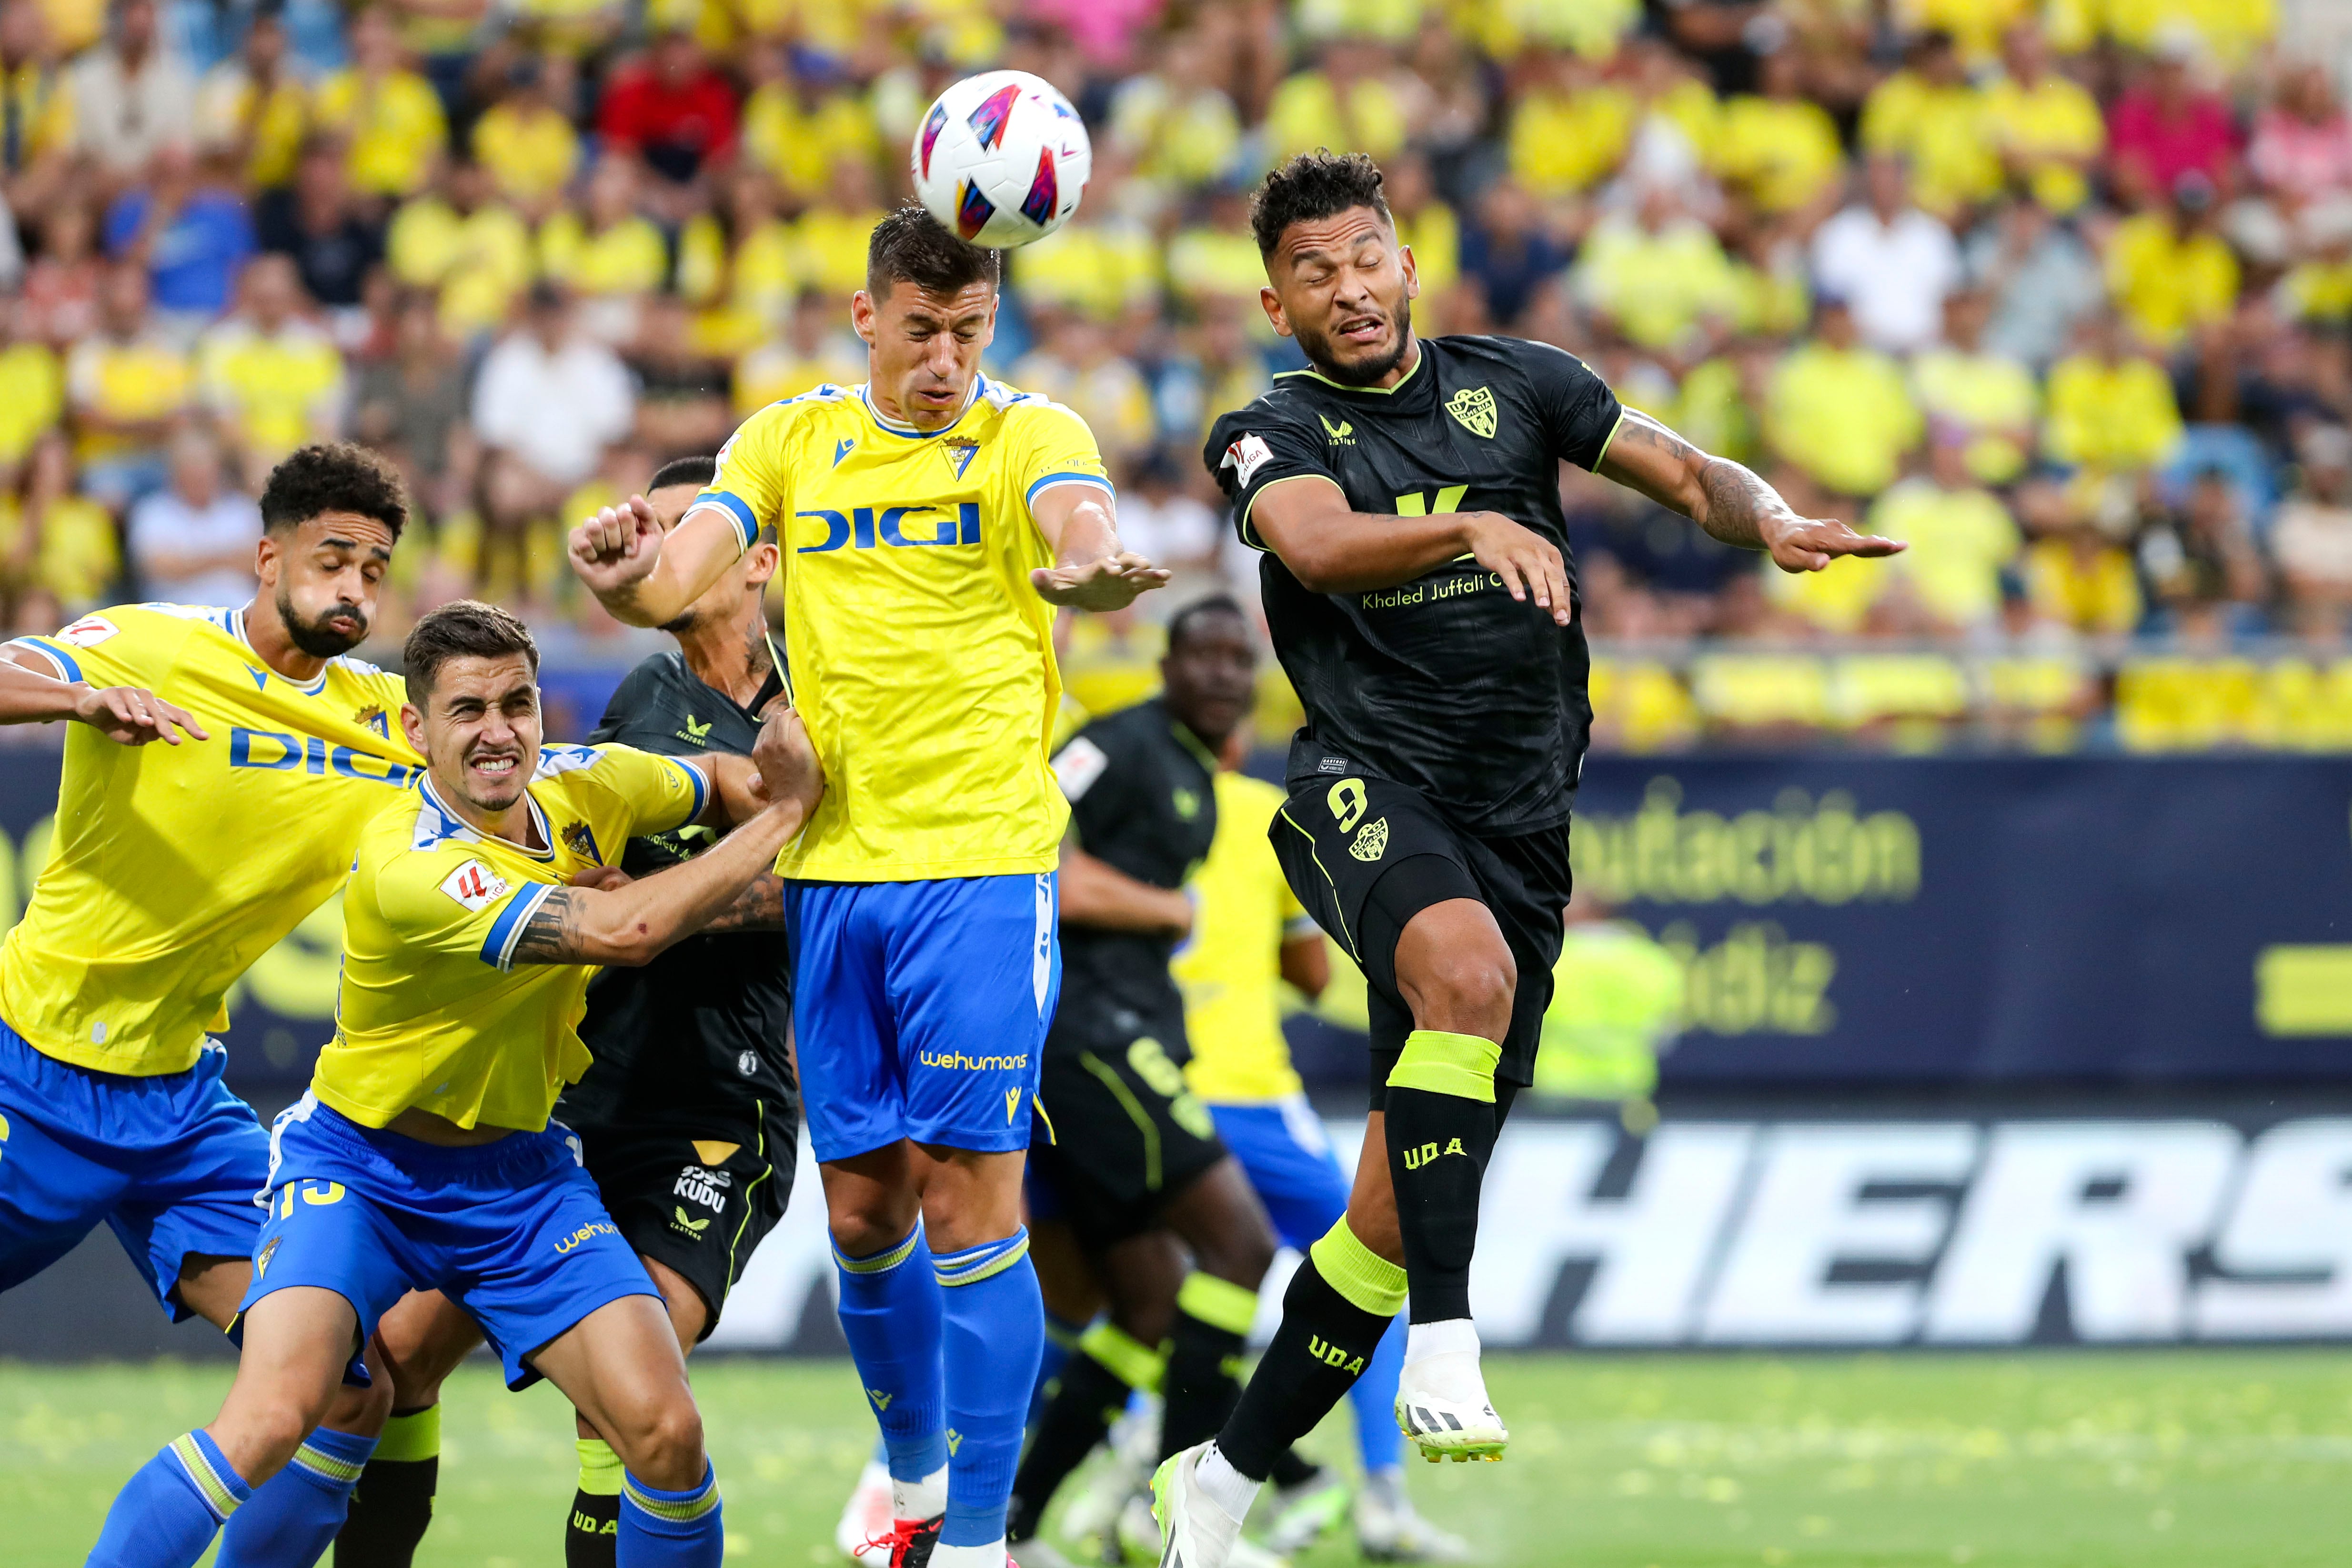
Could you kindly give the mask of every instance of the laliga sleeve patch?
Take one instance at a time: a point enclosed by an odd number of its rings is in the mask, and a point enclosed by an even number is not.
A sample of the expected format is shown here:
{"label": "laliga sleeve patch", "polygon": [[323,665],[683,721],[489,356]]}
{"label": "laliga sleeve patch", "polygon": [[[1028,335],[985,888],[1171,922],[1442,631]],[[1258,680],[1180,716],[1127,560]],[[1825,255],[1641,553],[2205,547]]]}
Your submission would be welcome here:
{"label": "laliga sleeve patch", "polygon": [[121,628],[104,616],[93,615],[80,619],[58,632],[53,640],[74,647],[89,647],[116,636]]}
{"label": "laliga sleeve patch", "polygon": [[505,896],[510,889],[509,884],[476,859],[468,859],[439,884],[440,889],[470,912],[477,912]]}
{"label": "laliga sleeve patch", "polygon": [[1066,798],[1074,804],[1080,800],[1106,771],[1109,760],[1105,752],[1091,741],[1082,736],[1071,742],[1054,760],[1052,766]]}
{"label": "laliga sleeve patch", "polygon": [[1237,468],[1239,486],[1245,488],[1251,483],[1256,472],[1273,459],[1273,454],[1265,440],[1255,435],[1245,435],[1230,445],[1225,455],[1223,466]]}

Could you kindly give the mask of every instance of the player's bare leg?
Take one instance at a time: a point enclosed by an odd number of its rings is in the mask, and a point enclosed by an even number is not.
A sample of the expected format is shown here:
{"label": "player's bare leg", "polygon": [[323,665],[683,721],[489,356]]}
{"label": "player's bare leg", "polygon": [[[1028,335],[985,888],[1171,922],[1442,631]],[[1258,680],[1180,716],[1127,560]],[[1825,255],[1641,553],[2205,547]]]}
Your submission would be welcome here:
{"label": "player's bare leg", "polygon": [[443,1382],[484,1339],[475,1321],[436,1290],[408,1293],[379,1320],[375,1346],[384,1362],[390,1407],[383,1436],[354,1491],[349,1517],[335,1543],[334,1568],[409,1568],[430,1522],[437,1484],[440,1441],[440,1392]]}
{"label": "player's bare leg", "polygon": [[[568,1515],[564,1540],[566,1568],[612,1568],[615,1562],[623,1462],[614,1448],[584,1414],[575,1412],[576,1449],[579,1460],[579,1483]],[[642,1254],[638,1255],[660,1292],[681,1355],[690,1355],[710,1320],[709,1308],[695,1287],[665,1263]]]}

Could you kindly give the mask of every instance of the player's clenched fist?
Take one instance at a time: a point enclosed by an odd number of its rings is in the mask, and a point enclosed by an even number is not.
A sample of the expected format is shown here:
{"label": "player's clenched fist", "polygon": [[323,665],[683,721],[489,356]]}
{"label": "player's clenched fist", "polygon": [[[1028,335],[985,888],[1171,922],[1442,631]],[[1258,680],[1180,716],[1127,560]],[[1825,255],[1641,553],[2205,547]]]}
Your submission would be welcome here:
{"label": "player's clenched fist", "polygon": [[1564,561],[1559,549],[1538,534],[1500,513],[1481,511],[1462,514],[1462,524],[1468,551],[1480,564],[1497,575],[1515,599],[1524,602],[1531,597],[1538,606],[1548,611],[1559,626],[1570,624],[1572,607]]}
{"label": "player's clenched fist", "polygon": [[657,561],[663,530],[649,502],[641,495],[633,495],[622,505],[604,508],[574,528],[569,537],[569,554],[574,571],[592,590],[600,594],[640,582],[651,574]]}
{"label": "player's clenched fist", "polygon": [[804,818],[813,814],[824,788],[824,773],[798,713],[788,706],[770,712],[751,752],[759,773],[753,789],[772,805],[790,799],[800,802]]}
{"label": "player's clenched fist", "polygon": [[76,700],[74,717],[119,743],[142,746],[159,738],[174,746],[182,743],[180,731],[197,741],[208,740],[208,732],[187,712],[142,688],[121,686],[102,688],[85,687]]}

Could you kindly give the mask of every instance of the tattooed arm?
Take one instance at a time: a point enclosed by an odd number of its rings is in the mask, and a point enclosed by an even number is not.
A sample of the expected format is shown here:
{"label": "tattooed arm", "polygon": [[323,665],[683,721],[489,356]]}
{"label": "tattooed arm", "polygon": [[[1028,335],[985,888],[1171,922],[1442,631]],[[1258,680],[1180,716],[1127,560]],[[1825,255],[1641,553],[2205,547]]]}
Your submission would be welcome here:
{"label": "tattooed arm", "polygon": [[1740,464],[1703,452],[1655,419],[1629,408],[1595,471],[1693,519],[1714,538],[1739,548],[1769,552],[1776,564],[1788,573],[1819,571],[1841,554],[1877,558],[1900,552],[1906,545],[1884,537],[1862,535],[1837,520],[1811,520],[1797,515],[1771,486]]}
{"label": "tattooed arm", "polygon": [[[761,873],[719,914],[701,928],[701,935],[741,931],[782,931],[784,927],[783,902],[784,879],[770,871]],[[619,867],[598,866],[585,869],[572,877],[571,886],[612,889],[630,886],[635,879]]]}

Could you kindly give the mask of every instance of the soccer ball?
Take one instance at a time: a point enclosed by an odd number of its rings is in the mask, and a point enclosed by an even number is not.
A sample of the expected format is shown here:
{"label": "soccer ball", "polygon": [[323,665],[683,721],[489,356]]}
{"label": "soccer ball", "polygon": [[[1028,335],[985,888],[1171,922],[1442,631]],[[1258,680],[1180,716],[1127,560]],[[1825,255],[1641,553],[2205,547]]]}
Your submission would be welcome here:
{"label": "soccer ball", "polygon": [[1055,87],[1032,73],[1000,69],[964,79],[946,88],[924,117],[910,152],[915,194],[936,218],[967,241],[995,248],[1025,245],[1054,232],[1076,212],[1091,170],[1090,141],[1077,112]]}

